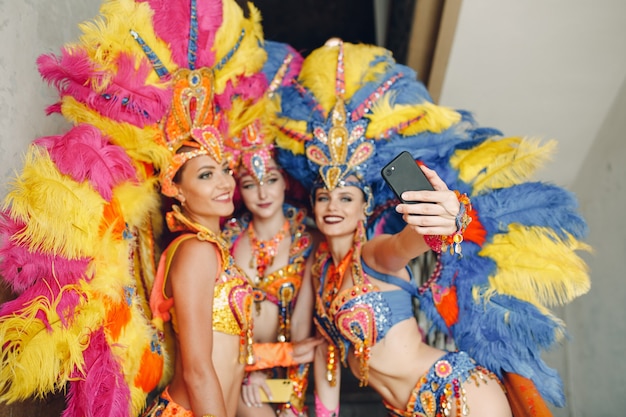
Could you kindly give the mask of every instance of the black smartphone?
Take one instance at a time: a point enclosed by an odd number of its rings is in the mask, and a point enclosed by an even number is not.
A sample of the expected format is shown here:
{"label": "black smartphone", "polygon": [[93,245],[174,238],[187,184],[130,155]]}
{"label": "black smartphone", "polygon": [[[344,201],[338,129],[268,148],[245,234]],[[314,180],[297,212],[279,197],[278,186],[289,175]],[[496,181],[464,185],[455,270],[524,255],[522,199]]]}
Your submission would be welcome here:
{"label": "black smartphone", "polygon": [[413,201],[406,201],[401,198],[402,193],[406,191],[411,191],[428,190],[433,191],[434,189],[418,165],[409,152],[403,151],[381,169],[381,173],[382,177],[393,191],[400,201],[404,203],[417,203]]}

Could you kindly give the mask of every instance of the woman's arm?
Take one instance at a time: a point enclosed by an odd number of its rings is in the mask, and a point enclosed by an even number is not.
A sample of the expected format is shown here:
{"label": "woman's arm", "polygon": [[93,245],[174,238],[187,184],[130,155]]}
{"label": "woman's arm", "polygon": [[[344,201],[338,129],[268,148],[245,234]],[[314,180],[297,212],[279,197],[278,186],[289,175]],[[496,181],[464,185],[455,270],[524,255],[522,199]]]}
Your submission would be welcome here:
{"label": "woman's arm", "polygon": [[450,235],[456,231],[456,224],[455,220],[460,208],[459,200],[454,192],[449,190],[447,186],[435,172],[421,165],[423,171],[435,190],[436,191],[408,191],[403,194],[403,198],[408,201],[417,201],[421,203],[411,204],[400,204],[396,207],[396,211],[403,214],[403,218],[407,224],[401,231],[393,235],[380,235],[367,242],[363,247],[362,255],[365,262],[371,267],[385,273],[399,274],[410,261],[430,249],[422,237],[426,235]]}
{"label": "woman's arm", "polygon": [[183,379],[193,413],[198,416],[209,414],[220,416],[226,415],[226,408],[223,393],[212,361],[213,345],[212,316],[215,279],[221,266],[214,244],[191,239],[182,243],[173,260],[170,271],[172,290],[175,306]]}
{"label": "woman's arm", "polygon": [[303,340],[311,336],[314,296],[311,278],[311,269],[313,262],[313,257],[311,254],[306,261],[305,268],[303,272],[302,280],[299,292],[297,296],[296,303],[291,318],[291,340],[295,342]]}

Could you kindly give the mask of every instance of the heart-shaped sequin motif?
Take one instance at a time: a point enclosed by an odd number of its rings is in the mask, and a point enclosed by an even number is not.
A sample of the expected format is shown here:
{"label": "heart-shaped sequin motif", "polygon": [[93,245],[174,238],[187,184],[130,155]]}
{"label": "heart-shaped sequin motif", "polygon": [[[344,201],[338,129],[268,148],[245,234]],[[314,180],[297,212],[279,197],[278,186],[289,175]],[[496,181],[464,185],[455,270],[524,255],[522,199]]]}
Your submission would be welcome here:
{"label": "heart-shaped sequin motif", "polygon": [[377,332],[374,317],[374,312],[370,306],[360,305],[356,308],[339,312],[335,317],[335,322],[342,335],[352,343],[355,347],[360,346],[364,343],[368,346],[373,346],[377,339]]}

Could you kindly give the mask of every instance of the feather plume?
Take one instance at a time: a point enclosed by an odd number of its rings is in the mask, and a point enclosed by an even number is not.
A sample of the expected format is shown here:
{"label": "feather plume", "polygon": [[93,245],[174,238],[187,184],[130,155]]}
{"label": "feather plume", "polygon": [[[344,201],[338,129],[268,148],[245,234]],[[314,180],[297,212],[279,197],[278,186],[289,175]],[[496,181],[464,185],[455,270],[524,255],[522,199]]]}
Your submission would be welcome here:
{"label": "feather plume", "polygon": [[84,352],[85,362],[82,370],[77,370],[72,374],[67,397],[67,409],[63,412],[62,417],[79,416],[125,417],[138,414],[132,412],[130,405],[130,394],[128,386],[123,383],[123,374],[119,363],[111,351],[102,328],[98,328],[89,335],[89,344]]}
{"label": "feather plume", "polygon": [[142,228],[150,221],[150,214],[157,214],[160,219],[161,213],[161,197],[158,191],[158,178],[152,177],[141,183],[130,182],[122,183],[114,189],[114,197],[119,203],[119,207],[123,218],[129,229]]}
{"label": "feather plume", "polygon": [[70,260],[63,257],[38,251],[30,251],[27,247],[16,245],[12,238],[13,235],[18,233],[25,228],[25,224],[13,221],[7,212],[1,212],[0,217],[0,235],[3,243],[0,249],[0,275],[10,286],[11,290],[17,294],[20,294],[33,285],[42,277],[56,277],[61,286],[76,283],[77,277],[84,273],[89,261],[86,257],[74,260]]}
{"label": "feather plume", "polygon": [[130,123],[140,127],[158,122],[166,112],[170,98],[170,93],[162,84],[154,86],[145,84],[152,68],[146,59],[142,60],[136,69],[135,64],[135,58],[126,53],[120,53],[116,62],[117,66],[115,73],[111,75],[102,70],[96,70],[96,64],[90,61],[88,54],[84,49],[75,48],[69,53],[70,49],[64,48],[60,57],[55,57],[51,55],[43,55],[37,61],[42,77],[58,89],[61,97],[68,95],[102,114],[114,120]]}
{"label": "feather plume", "polygon": [[493,290],[531,303],[541,310],[543,306],[562,305],[587,292],[590,286],[587,268],[583,260],[577,256],[576,250],[589,251],[589,246],[570,236],[566,239],[561,239],[551,229],[538,227],[526,227],[511,223],[508,233],[494,236],[493,242],[486,245],[478,254],[494,259],[498,265],[498,273],[489,278]]}
{"label": "feather plume", "polygon": [[45,151],[32,145],[27,153],[22,173],[15,181],[13,189],[7,194],[4,210],[11,206],[11,218],[26,225],[24,229],[13,237],[17,244],[24,244],[31,250],[58,254],[70,259],[89,257],[93,252],[94,243],[97,237],[97,226],[101,217],[104,200],[86,183],[79,184],[60,173]]}
{"label": "feather plume", "polygon": [[[39,278],[37,282],[21,293],[17,298],[3,303],[0,309],[0,316],[9,316],[20,312],[28,308],[32,300],[38,300],[37,303],[42,307],[39,309],[34,309],[35,318],[43,323],[48,330],[52,330],[51,321],[60,321],[62,326],[67,327],[71,325],[74,319],[74,311],[79,304],[81,300],[82,295],[77,286],[79,279],[83,278],[84,271],[75,271],[62,277],[60,280],[53,276]],[[54,315],[48,308],[55,308]],[[69,282],[67,284],[62,281]]]}
{"label": "feather plume", "polygon": [[[260,72],[267,57],[266,52],[261,46],[263,42],[263,33],[260,23],[261,18],[258,10],[252,3],[248,3],[249,19],[244,18],[243,11],[236,2],[232,1],[223,1],[223,18],[228,24],[222,25],[217,32],[215,43],[217,61],[215,70],[216,74],[216,93],[221,94],[226,88],[228,83],[241,78],[254,76]],[[244,35],[240,42],[239,41],[243,29]]]}
{"label": "feather plume", "polygon": [[[119,54],[123,52],[129,52],[133,54],[140,60],[145,60],[145,53],[130,31],[136,32],[159,58],[165,67],[171,71],[176,69],[176,65],[172,62],[170,52],[166,43],[161,40],[155,35],[152,24],[152,18],[153,12],[147,3],[130,0],[109,0],[103,2],[100,8],[100,15],[89,21],[78,26],[82,30],[81,45],[89,50],[91,58],[97,66],[110,77],[114,75],[117,69]],[[152,72],[148,80],[149,84],[154,85],[160,82],[156,72]],[[105,78],[102,85],[94,85],[95,90],[107,85],[111,78]]]}
{"label": "feather plume", "polygon": [[124,148],[127,153],[136,163],[143,162],[154,165],[158,169],[163,169],[169,161],[169,151],[164,147],[155,142],[155,138],[158,138],[161,133],[157,126],[150,126],[143,128],[139,128],[133,125],[125,123],[118,123],[102,116],[86,106],[79,103],[71,97],[66,97],[63,99],[62,110],[63,115],[70,121],[77,124],[83,123],[92,125],[103,132],[113,143]]}
{"label": "feather plume", "polygon": [[[0,340],[5,341],[0,356],[0,400],[8,403],[26,400],[32,396],[43,398],[47,393],[61,391],[75,369],[83,369],[83,354],[90,330],[99,327],[102,316],[102,304],[96,299],[85,298],[78,308],[71,326],[67,327],[62,326],[59,319],[55,321],[56,307],[43,297],[34,300],[16,315],[0,317]],[[47,311],[48,320],[52,326],[52,331],[47,331],[44,324],[34,316],[40,311]]]}
{"label": "feather plume", "polygon": [[[154,28],[159,37],[169,44],[172,51],[172,58],[179,67],[189,67],[188,53],[191,16],[189,2],[174,2],[166,0],[147,0],[154,12]],[[197,1],[198,28],[197,53],[195,67],[212,67],[215,63],[215,52],[214,47],[216,33],[223,21],[222,1],[216,0]]]}
{"label": "feather plume", "polygon": [[584,238],[588,232],[586,223],[578,211],[578,205],[574,194],[558,186],[537,182],[526,182],[512,187],[499,189],[476,197],[471,200],[473,205],[481,215],[482,222],[492,235],[498,233],[506,233],[510,224],[515,223],[525,226],[538,226],[550,228],[562,239],[566,239],[566,232],[577,238]]}
{"label": "feather plume", "polygon": [[[404,123],[415,120],[398,132],[405,136],[412,136],[427,131],[437,133],[441,132],[460,120],[459,113],[432,104],[427,102],[413,106],[401,105],[396,105],[392,107],[391,101],[393,93],[388,93],[383,99],[376,102],[371,114],[364,116],[370,119],[367,129],[366,136],[375,138],[396,127]],[[415,121],[418,115],[423,116]]]}
{"label": "feather plume", "polygon": [[476,288],[474,298],[478,300],[489,299],[485,303],[478,301],[461,309],[463,316],[455,327],[454,334],[458,348],[467,352],[479,363],[496,373],[501,379],[503,372],[514,372],[532,380],[544,398],[556,405],[562,406],[564,402],[561,379],[556,371],[548,367],[541,357],[538,347],[545,349],[551,347],[565,335],[564,325],[560,320],[550,314],[540,311],[530,304],[510,296],[497,295],[487,298]]}
{"label": "feather plume", "polygon": [[112,188],[119,183],[126,180],[136,180],[135,172],[130,159],[121,147],[110,144],[95,127],[88,125],[78,125],[62,136],[45,137],[33,142],[37,145],[45,147],[61,173],[71,176],[78,183],[88,180],[106,201],[110,201],[112,197]]}
{"label": "feather plume", "polygon": [[[550,159],[551,154],[555,149],[557,142],[553,140],[541,145],[539,140],[516,138],[508,138],[505,145],[497,143],[492,148],[493,141],[487,141],[473,149],[465,151],[457,151],[456,155],[452,157],[450,162],[453,167],[459,167],[459,178],[466,182],[472,183],[474,195],[479,194],[485,190],[508,187],[528,180],[540,166]],[[466,170],[476,175],[466,174]]]}

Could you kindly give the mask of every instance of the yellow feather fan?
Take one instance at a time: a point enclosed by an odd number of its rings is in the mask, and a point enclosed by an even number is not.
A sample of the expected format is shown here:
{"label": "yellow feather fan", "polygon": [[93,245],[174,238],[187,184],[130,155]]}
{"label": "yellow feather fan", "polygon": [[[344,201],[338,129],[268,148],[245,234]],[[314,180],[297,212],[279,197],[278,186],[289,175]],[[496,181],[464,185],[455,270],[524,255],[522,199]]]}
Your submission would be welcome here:
{"label": "yellow feather fan", "polygon": [[[88,256],[94,252],[94,246],[98,236],[98,227],[105,201],[87,182],[80,184],[60,173],[46,151],[38,146],[31,146],[26,154],[23,169],[20,176],[16,178],[11,191],[7,195],[4,205],[5,210],[11,207],[10,215],[15,220],[25,223],[25,228],[12,237],[18,244],[27,244],[30,249],[61,254],[70,260]],[[58,213],[66,213],[66,218],[60,218]]]}
{"label": "yellow feather fan", "polygon": [[474,148],[467,150],[458,150],[450,159],[451,166],[459,171],[459,177],[462,181],[473,184],[472,194],[477,195],[486,190],[509,187],[527,181],[539,167],[549,160],[557,145],[556,140],[551,140],[542,145],[539,140],[516,137],[508,138],[490,138]]}
{"label": "yellow feather fan", "polygon": [[[508,233],[495,235],[492,243],[487,244],[478,254],[493,259],[498,265],[497,275],[489,277],[491,285],[490,291],[509,295],[531,303],[545,312],[545,306],[563,305],[584,294],[589,290],[590,285],[587,267],[583,260],[575,252],[579,250],[589,251],[591,247],[569,235],[566,239],[560,239],[552,229],[541,227],[525,227],[518,224],[511,224]],[[541,273],[542,280],[536,279],[537,272]]]}

